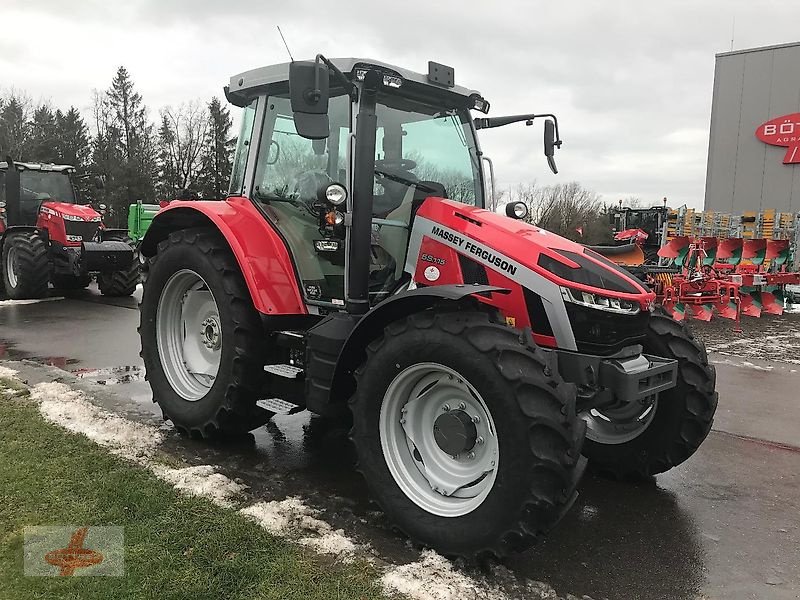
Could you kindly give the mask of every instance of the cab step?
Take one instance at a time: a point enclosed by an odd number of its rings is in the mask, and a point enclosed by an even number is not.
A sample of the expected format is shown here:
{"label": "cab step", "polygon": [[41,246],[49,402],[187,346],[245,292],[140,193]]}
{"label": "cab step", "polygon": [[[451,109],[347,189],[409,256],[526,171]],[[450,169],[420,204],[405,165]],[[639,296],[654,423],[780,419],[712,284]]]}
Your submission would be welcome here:
{"label": "cab step", "polygon": [[296,379],[304,371],[302,368],[286,364],[264,365],[264,371],[273,375],[290,379]]}
{"label": "cab step", "polygon": [[285,415],[289,415],[304,410],[304,407],[298,405],[279,398],[271,398],[267,399],[261,399],[256,402],[256,405],[261,408],[276,414]]}

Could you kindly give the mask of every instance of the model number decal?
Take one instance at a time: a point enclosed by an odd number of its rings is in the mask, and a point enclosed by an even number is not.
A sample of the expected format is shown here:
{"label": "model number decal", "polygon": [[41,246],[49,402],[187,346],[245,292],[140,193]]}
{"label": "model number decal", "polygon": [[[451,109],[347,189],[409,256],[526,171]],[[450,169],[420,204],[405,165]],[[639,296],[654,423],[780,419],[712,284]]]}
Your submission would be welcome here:
{"label": "model number decal", "polygon": [[430,254],[422,254],[421,259],[422,261],[434,263],[440,265],[445,265],[447,260],[437,257]]}

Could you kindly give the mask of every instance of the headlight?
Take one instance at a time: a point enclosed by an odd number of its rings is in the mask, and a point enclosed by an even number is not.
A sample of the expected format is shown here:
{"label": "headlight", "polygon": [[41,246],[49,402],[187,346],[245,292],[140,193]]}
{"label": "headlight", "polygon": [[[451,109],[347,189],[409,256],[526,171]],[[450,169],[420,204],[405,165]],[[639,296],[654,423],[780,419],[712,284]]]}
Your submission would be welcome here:
{"label": "headlight", "polygon": [[61,215],[64,220],[70,221],[74,221],[83,222],[84,218],[83,217],[64,214]]}
{"label": "headlight", "polygon": [[347,192],[343,185],[333,183],[333,184],[329,185],[325,191],[325,196],[327,201],[336,206],[340,205],[345,202],[347,196]]}
{"label": "headlight", "polygon": [[640,310],[638,302],[623,299],[608,297],[597,294],[565,287],[560,287],[563,299],[567,302],[614,313],[625,314],[637,314]]}

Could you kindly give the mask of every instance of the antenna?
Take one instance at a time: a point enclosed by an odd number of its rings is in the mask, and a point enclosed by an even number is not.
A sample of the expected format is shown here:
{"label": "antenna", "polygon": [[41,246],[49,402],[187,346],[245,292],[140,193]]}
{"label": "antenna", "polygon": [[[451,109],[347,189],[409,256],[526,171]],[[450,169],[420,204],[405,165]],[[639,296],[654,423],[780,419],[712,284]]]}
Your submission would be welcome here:
{"label": "antenna", "polygon": [[733,17],[732,27],[731,40],[730,50],[732,51],[734,50],[734,46],[735,26],[735,14]]}
{"label": "antenna", "polygon": [[282,39],[290,58],[293,63],[294,61],[293,57],[292,55],[285,38],[281,30],[280,26],[276,25],[276,26],[281,38]]}

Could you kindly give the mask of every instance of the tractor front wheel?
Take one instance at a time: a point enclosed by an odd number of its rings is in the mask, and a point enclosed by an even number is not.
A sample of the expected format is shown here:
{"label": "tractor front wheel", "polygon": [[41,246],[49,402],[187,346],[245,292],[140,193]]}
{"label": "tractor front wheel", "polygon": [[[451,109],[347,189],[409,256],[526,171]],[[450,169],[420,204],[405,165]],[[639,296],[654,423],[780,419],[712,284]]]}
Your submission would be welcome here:
{"label": "tractor front wheel", "polygon": [[37,299],[47,296],[50,271],[47,246],[44,240],[37,232],[27,231],[10,233],[3,244],[2,253],[2,262],[3,282],[6,293],[11,299]]}
{"label": "tractor front wheel", "polygon": [[[97,277],[98,287],[102,295],[112,297],[124,297],[131,296],[135,291],[137,286],[140,281],[140,263],[135,255],[133,261],[127,268],[116,271],[99,273]],[[133,243],[131,239],[126,236],[109,236],[109,240],[125,242],[133,247]]]}
{"label": "tractor front wheel", "polygon": [[205,229],[189,229],[174,232],[159,244],[157,254],[149,260],[141,305],[140,333],[143,359],[154,399],[180,432],[195,436],[210,437],[220,434],[241,434],[264,424],[273,414],[255,405],[263,378],[264,337],[263,329],[236,260],[224,239],[214,231]]}
{"label": "tractor front wheel", "polygon": [[704,345],[693,337],[687,326],[663,314],[656,313],[650,316],[648,334],[643,347],[644,353],[678,361],[677,386],[661,393],[650,402],[604,412],[593,409],[581,415],[587,423],[586,441],[583,451],[593,469],[620,478],[649,476],[664,472],[688,459],[704,441],[711,428],[718,398],[715,388],[716,376],[714,366],[709,364]]}
{"label": "tractor front wheel", "polygon": [[585,427],[575,414],[575,388],[560,379],[553,359],[514,331],[481,312],[446,312],[426,311],[389,325],[381,338],[368,346],[366,362],[357,370],[357,388],[350,404],[353,415],[352,438],[357,450],[358,466],[376,499],[392,523],[412,539],[448,555],[470,557],[502,556],[530,545],[542,533],[550,529],[571,506],[585,461],[580,453]]}

